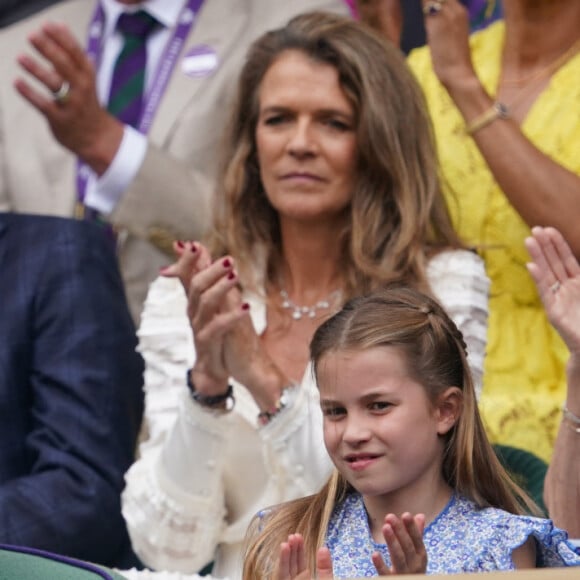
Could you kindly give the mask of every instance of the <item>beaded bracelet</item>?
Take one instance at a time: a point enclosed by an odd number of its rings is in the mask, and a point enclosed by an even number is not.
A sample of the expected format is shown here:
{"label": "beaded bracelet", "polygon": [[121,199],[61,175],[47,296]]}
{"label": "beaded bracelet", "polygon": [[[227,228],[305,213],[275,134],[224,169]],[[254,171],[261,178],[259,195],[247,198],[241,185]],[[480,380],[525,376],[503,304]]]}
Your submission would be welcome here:
{"label": "beaded bracelet", "polygon": [[262,411],[258,415],[258,423],[260,426],[264,426],[270,423],[271,420],[276,416],[285,408],[286,408],[289,402],[288,397],[288,393],[290,389],[296,386],[294,383],[292,383],[283,388],[280,397],[277,402],[272,408]]}
{"label": "beaded bracelet", "polygon": [[195,386],[191,378],[191,369],[188,369],[186,376],[187,385],[190,391],[191,396],[195,402],[205,407],[208,407],[214,409],[220,407],[226,402],[225,410],[230,411],[234,408],[235,400],[233,393],[233,388],[231,384],[229,384],[226,392],[218,395],[209,396],[203,395],[196,391]]}

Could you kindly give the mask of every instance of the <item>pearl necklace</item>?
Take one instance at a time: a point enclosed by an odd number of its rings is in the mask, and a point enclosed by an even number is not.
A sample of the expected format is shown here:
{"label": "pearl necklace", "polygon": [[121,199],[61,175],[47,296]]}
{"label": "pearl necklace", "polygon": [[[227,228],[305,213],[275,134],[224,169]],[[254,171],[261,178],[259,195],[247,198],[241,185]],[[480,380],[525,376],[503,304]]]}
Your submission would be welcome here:
{"label": "pearl necklace", "polygon": [[338,301],[342,293],[341,290],[335,290],[325,299],[318,301],[313,305],[309,306],[300,306],[293,302],[285,289],[280,289],[280,295],[282,299],[282,308],[286,310],[291,310],[291,315],[293,319],[297,321],[305,317],[312,319],[315,318],[319,310],[327,310]]}

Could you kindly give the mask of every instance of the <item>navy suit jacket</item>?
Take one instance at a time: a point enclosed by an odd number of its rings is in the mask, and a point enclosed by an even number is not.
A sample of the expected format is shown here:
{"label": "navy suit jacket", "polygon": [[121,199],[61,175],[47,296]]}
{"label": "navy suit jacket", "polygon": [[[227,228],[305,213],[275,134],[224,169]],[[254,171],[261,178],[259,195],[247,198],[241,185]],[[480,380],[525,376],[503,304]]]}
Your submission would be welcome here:
{"label": "navy suit jacket", "polygon": [[143,410],[143,361],[135,349],[137,343],[111,241],[99,225],[60,218],[9,214],[0,214],[0,542],[34,547],[108,565],[130,565],[130,544],[119,505],[124,473],[132,462]]}

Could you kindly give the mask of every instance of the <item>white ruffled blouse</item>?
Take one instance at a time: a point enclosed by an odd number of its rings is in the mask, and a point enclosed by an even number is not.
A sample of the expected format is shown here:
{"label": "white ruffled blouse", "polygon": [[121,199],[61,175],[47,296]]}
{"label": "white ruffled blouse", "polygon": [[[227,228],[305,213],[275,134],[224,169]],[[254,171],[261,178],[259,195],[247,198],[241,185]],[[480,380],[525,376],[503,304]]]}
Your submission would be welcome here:
{"label": "white ruffled blouse", "polygon": [[[140,447],[140,457],[126,474],[126,487],[123,493],[123,511],[135,551],[146,565],[156,570],[167,570],[175,573],[123,572],[130,579],[182,580],[192,577],[210,561],[215,560],[213,578],[241,579],[243,542],[248,523],[258,511],[268,506],[314,493],[326,482],[332,468],[323,443],[322,420],[317,391],[309,364],[299,388],[291,390],[289,404],[267,426],[259,427],[257,421],[258,407],[246,387],[232,380],[236,402],[232,412],[225,414],[213,412],[196,404],[189,395],[186,385],[186,371],[193,365],[195,356],[190,325],[186,315],[186,298],[178,279],[158,278],[150,287],[139,331],[139,348],[145,360],[146,423],[149,437]],[[474,253],[463,250],[441,252],[430,260],[427,273],[433,292],[461,330],[468,346],[469,360],[477,385],[481,385],[487,328],[488,279],[481,259]],[[265,302],[248,295],[252,320],[257,333],[263,333],[266,326]]]}

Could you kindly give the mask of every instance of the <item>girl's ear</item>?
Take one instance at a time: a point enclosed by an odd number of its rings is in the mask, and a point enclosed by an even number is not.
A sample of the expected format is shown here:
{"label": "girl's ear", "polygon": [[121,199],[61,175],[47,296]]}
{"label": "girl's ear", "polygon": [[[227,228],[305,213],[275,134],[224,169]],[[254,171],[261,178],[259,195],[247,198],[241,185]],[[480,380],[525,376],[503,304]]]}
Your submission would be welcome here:
{"label": "girl's ear", "polygon": [[461,390],[457,387],[449,387],[439,395],[436,405],[437,429],[439,435],[444,435],[451,430],[457,421],[462,411],[463,405],[463,395]]}

